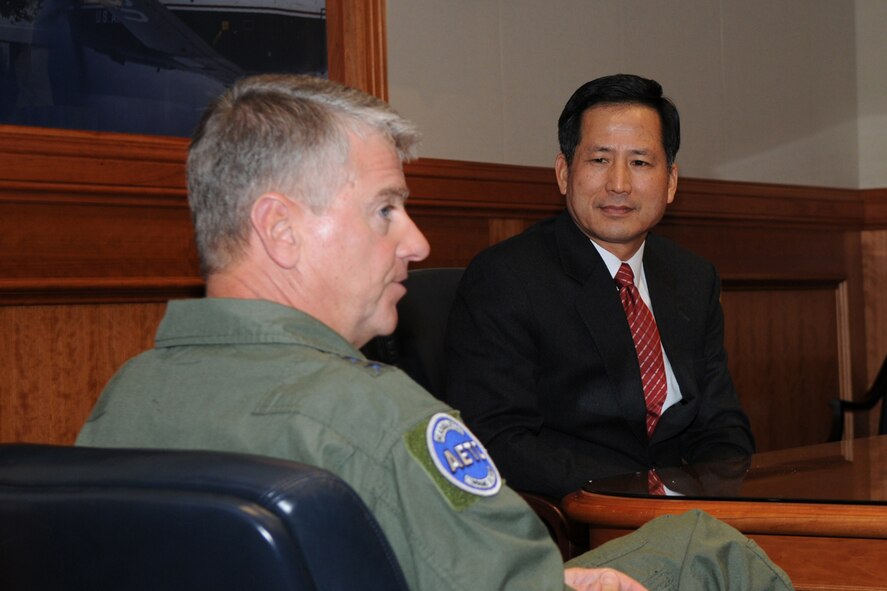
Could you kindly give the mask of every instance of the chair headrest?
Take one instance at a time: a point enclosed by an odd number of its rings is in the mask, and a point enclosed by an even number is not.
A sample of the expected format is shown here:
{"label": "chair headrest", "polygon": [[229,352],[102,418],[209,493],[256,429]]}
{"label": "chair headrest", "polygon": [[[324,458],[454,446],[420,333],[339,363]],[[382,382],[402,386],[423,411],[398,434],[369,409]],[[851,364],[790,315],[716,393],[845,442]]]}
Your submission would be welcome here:
{"label": "chair headrest", "polygon": [[294,462],[244,454],[203,451],[115,449],[9,444],[0,447],[0,589],[53,588],[273,589],[336,588],[378,582],[378,589],[407,588],[390,546],[366,505],[344,481],[328,471]]}

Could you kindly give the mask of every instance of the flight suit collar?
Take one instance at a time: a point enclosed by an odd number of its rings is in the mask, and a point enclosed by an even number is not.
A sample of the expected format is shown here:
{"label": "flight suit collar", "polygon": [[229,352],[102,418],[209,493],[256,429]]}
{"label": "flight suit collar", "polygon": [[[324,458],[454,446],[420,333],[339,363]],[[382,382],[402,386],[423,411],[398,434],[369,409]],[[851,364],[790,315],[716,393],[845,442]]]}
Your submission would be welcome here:
{"label": "flight suit collar", "polygon": [[303,345],[342,356],[362,357],[361,353],[336,332],[315,318],[296,309],[268,301],[227,298],[204,298],[188,300],[176,300],[169,302],[166,314],[158,329],[155,346],[159,348],[176,346],[205,345],[258,344],[262,343]]}

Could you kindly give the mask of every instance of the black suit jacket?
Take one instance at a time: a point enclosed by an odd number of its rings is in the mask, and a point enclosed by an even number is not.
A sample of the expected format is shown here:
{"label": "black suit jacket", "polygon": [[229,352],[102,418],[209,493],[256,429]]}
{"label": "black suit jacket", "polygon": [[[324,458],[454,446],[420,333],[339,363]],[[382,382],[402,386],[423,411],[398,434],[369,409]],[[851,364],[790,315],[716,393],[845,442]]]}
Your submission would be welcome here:
{"label": "black suit jacket", "polygon": [[447,336],[447,401],[461,411],[468,425],[481,438],[511,487],[558,497],[581,487],[587,480],[636,471],[750,454],[755,450],[748,420],[740,405],[726,364],[719,278],[712,264],[653,233],[647,236],[643,263],[652,306],[665,350],[684,398],[664,413],[650,441],[645,432],[645,407],[639,368],[630,332],[613,278],[593,245],[565,212],[482,252],[466,269],[450,315]]}

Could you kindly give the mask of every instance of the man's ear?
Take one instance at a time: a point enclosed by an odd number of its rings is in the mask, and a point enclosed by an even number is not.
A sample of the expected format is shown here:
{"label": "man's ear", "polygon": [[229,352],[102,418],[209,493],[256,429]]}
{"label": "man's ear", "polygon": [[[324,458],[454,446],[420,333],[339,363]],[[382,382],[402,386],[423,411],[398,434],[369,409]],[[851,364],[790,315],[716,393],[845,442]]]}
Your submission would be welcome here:
{"label": "man's ear", "polygon": [[270,192],[262,195],[252,204],[250,215],[250,219],[254,235],[258,240],[265,253],[279,266],[289,269],[295,266],[298,259],[299,243],[297,220],[299,215],[298,204],[278,193]]}
{"label": "man's ear", "polygon": [[674,162],[668,172],[667,201],[668,205],[674,201],[678,182],[678,166]]}
{"label": "man's ear", "polygon": [[569,174],[569,165],[563,153],[559,153],[556,158],[555,167],[556,176],[560,192],[562,195],[566,195],[568,186]]}

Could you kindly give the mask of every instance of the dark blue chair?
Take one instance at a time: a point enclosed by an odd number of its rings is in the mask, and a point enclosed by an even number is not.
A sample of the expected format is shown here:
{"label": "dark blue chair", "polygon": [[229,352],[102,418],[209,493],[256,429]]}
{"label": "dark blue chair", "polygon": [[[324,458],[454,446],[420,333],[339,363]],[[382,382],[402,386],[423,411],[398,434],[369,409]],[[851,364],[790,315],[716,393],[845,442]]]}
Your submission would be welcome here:
{"label": "dark blue chair", "polygon": [[[397,303],[398,323],[393,335],[376,337],[364,346],[363,351],[368,358],[397,366],[435,397],[445,399],[446,374],[445,361],[445,337],[448,318],[464,269],[460,267],[441,267],[411,270],[405,283],[407,294]],[[523,498],[543,521],[566,561],[588,549],[587,527],[567,519],[557,501],[537,494],[520,492]]]}
{"label": "dark blue chair", "polygon": [[445,395],[444,337],[449,313],[464,269],[460,267],[442,267],[411,270],[404,284],[408,293],[397,303],[398,323],[394,334],[375,338],[364,346],[363,351],[368,358],[399,367],[413,379],[434,396],[442,400]]}
{"label": "dark blue chair", "polygon": [[362,501],[344,481],[326,470],[287,461],[243,454],[197,451],[78,448],[46,445],[0,444],[0,589],[5,591],[34,590],[233,590],[291,591],[296,590],[407,589],[400,567],[381,529]]}

